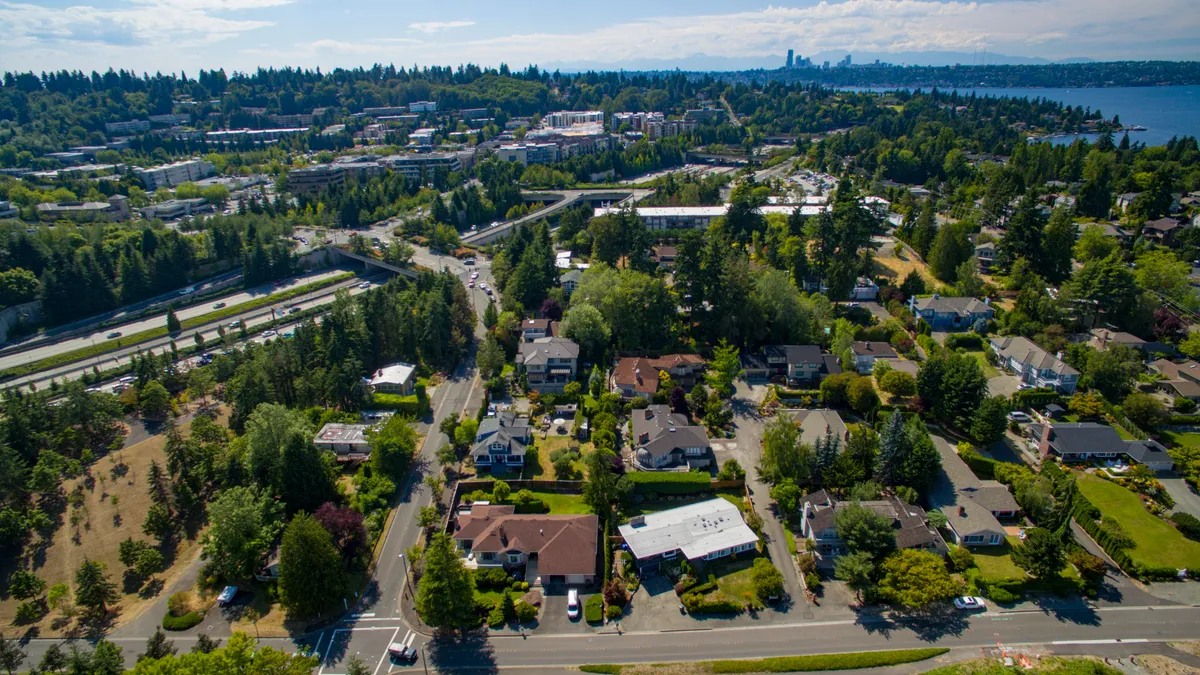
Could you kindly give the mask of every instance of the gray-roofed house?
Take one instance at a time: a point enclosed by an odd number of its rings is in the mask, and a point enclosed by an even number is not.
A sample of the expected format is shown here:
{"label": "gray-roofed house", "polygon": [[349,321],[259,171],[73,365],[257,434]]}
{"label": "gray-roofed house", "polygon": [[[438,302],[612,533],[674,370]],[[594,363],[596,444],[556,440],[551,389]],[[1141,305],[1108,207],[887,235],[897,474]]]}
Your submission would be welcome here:
{"label": "gray-roofed house", "polygon": [[628,524],[618,526],[619,531],[642,573],[653,573],[664,562],[686,559],[694,565],[702,566],[704,562],[718,559],[737,553],[756,549],[759,538],[746,524],[737,506],[724,499],[717,498],[697,503],[632,518]]}
{"label": "gray-roofed house", "polygon": [[713,457],[708,436],[702,427],[691,425],[686,416],[672,413],[668,406],[659,404],[635,410],[632,415],[634,459],[640,468],[648,470],[664,469],[686,465],[690,468],[704,468],[712,463]]}
{"label": "gray-roofed house", "polygon": [[978,319],[990,320],[994,315],[994,310],[987,299],[981,301],[972,297],[946,297],[935,294],[933,296],[920,298],[914,297],[910,299],[909,306],[915,316],[925,321],[935,331],[956,331],[970,329]]}
{"label": "gray-roofed house", "polygon": [[795,421],[800,425],[800,441],[811,447],[815,446],[817,441],[822,441],[830,434],[839,440],[840,447],[844,449],[849,440],[849,431],[839,414],[835,411],[827,409],[811,409],[798,411],[795,416]]}
{"label": "gray-roofed house", "polygon": [[760,354],[751,354],[741,357],[746,379],[785,377],[789,383],[816,383],[828,375],[841,374],[841,369],[836,355],[823,354],[818,345],[767,345],[762,348]]}
{"label": "gray-roofed house", "polygon": [[856,370],[861,374],[867,374],[872,372],[875,360],[882,359],[896,360],[900,358],[891,345],[885,342],[857,341],[852,344],[852,349],[855,359]]}
{"label": "gray-roofed house", "polygon": [[1153,440],[1125,440],[1110,426],[1090,422],[1086,423],[1056,423],[1044,425],[1030,425],[1033,436],[1039,440],[1039,449],[1044,456],[1057,455],[1065,462],[1091,461],[1097,459],[1125,459],[1143,465],[1154,471],[1166,471],[1172,468],[1173,460],[1165,448]]}
{"label": "gray-roofed house", "polygon": [[1177,219],[1164,217],[1155,220],[1144,222],[1142,230],[1143,236],[1151,240],[1155,240],[1165,245],[1169,246],[1174,244],[1174,237],[1183,226]]}
{"label": "gray-roofed house", "polygon": [[318,449],[331,451],[339,457],[349,457],[353,456],[364,457],[369,456],[371,451],[370,445],[365,433],[370,428],[369,424],[347,424],[330,422],[324,425],[313,439],[314,444]]}
{"label": "gray-roofed house", "polygon": [[519,472],[523,466],[526,452],[526,447],[532,440],[530,422],[528,418],[518,416],[512,412],[502,412],[493,417],[487,417],[480,423],[470,455],[477,467],[488,467],[494,470],[506,470],[511,468]]}
{"label": "gray-roofed house", "polygon": [[1140,351],[1145,355],[1162,354],[1172,355],[1177,353],[1175,348],[1168,344],[1160,342],[1148,342],[1130,333],[1102,328],[1093,328],[1086,334],[1088,344],[1099,351],[1104,351],[1114,345],[1119,344]]}
{"label": "gray-roofed house", "polygon": [[579,351],[578,345],[569,339],[556,337],[548,337],[520,343],[516,361],[517,367],[526,373],[528,387],[540,393],[561,393],[567,383],[575,380]]}
{"label": "gray-roofed house", "polygon": [[[838,556],[848,553],[849,549],[838,535],[836,527],[836,516],[838,511],[855,502],[837,500],[823,489],[803,497],[800,504],[802,531],[803,536],[812,540],[815,545],[814,552],[818,566],[831,568]],[[897,547],[928,550],[943,555],[947,552],[946,543],[936,529],[929,524],[924,510],[920,506],[907,504],[894,495],[887,495],[878,500],[862,501],[856,503],[891,520]]]}
{"label": "gray-roofed house", "polygon": [[1020,509],[1006,487],[996,481],[979,479],[944,438],[934,435],[933,440],[941,458],[941,470],[929,497],[930,504],[942,511],[947,520],[947,527],[955,544],[962,546],[995,546],[1004,544],[1006,531],[998,519],[1015,517]]}
{"label": "gray-roofed house", "polygon": [[974,247],[974,253],[978,267],[978,271],[982,274],[989,274],[994,263],[996,255],[996,246],[994,242],[986,242],[978,244]]}
{"label": "gray-roofed house", "polygon": [[1065,394],[1073,394],[1078,383],[1079,372],[1056,356],[1050,354],[1025,337],[993,337],[989,342],[991,349],[996,353],[999,366],[1014,373],[1022,383],[1028,384],[1041,388],[1051,388]]}
{"label": "gray-roofed house", "polygon": [[1157,382],[1159,389],[1172,397],[1180,397],[1195,400],[1200,400],[1200,364],[1193,360],[1189,360],[1181,363],[1176,363],[1166,359],[1159,359],[1149,364],[1150,369],[1166,378]]}
{"label": "gray-roofed house", "polygon": [[416,369],[415,365],[399,362],[384,366],[377,370],[369,381],[369,385],[372,391],[376,393],[403,395],[411,394]]}
{"label": "gray-roofed house", "polygon": [[561,275],[559,279],[560,286],[562,287],[566,295],[570,296],[574,291],[581,279],[582,271],[576,268],[569,270]]}

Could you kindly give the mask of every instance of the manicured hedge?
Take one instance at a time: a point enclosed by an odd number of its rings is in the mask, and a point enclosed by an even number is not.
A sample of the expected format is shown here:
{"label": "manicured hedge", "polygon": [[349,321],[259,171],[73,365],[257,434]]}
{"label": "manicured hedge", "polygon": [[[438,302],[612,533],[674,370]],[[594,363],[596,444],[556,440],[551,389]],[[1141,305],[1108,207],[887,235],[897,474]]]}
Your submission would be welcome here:
{"label": "manicured hedge", "polygon": [[1018,391],[1012,395],[1012,400],[1015,406],[1019,408],[1026,407],[1038,407],[1048,405],[1052,403],[1061,404],[1063,399],[1056,390],[1042,388],[1044,389],[1033,389]]}
{"label": "manicured hedge", "polygon": [[973,449],[958,453],[960,457],[980,479],[990,479],[994,478],[995,467],[998,462],[993,459],[985,457]]}
{"label": "manicured hedge", "polygon": [[1200,425],[1200,414],[1191,414],[1187,415],[1181,414],[1171,414],[1167,420],[1167,424],[1176,425]]}
{"label": "manicured hedge", "polygon": [[916,649],[783,657],[777,657],[753,660],[731,660],[710,662],[713,673],[794,672],[837,670],[884,667],[921,661],[939,656],[948,652],[949,648],[922,648]]}
{"label": "manicured hedge", "polygon": [[180,631],[187,630],[201,623],[204,617],[202,613],[194,611],[181,616],[174,616],[168,612],[163,618],[162,625],[165,630],[172,631]]}
{"label": "manicured hedge", "polygon": [[418,418],[422,417],[429,412],[429,402],[423,386],[418,385],[414,387],[415,393],[407,396],[403,396],[392,394],[374,394],[372,404],[374,408],[395,410],[399,414]]}
{"label": "manicured hedge", "polygon": [[776,386],[776,392],[779,397],[788,399],[795,398],[811,397],[815,400],[819,400],[822,392],[818,389],[804,390],[794,390],[785,388],[780,386]]}
{"label": "manicured hedge", "polygon": [[952,350],[962,348],[973,351],[978,351],[984,349],[983,337],[977,333],[971,332],[959,334],[949,334],[945,339],[944,344],[945,348]]}
{"label": "manicured hedge", "polygon": [[693,472],[628,472],[627,475],[633,484],[636,491],[640,493],[647,493],[651,492],[661,495],[673,494],[674,495],[703,493],[711,490],[711,480],[708,474]]}
{"label": "manicured hedge", "polygon": [[603,615],[603,596],[598,593],[588,598],[584,606],[584,617],[587,622],[592,623],[601,623]]}
{"label": "manicured hedge", "polygon": [[578,667],[580,671],[588,673],[595,673],[601,675],[620,675],[624,666],[613,664],[587,664]]}

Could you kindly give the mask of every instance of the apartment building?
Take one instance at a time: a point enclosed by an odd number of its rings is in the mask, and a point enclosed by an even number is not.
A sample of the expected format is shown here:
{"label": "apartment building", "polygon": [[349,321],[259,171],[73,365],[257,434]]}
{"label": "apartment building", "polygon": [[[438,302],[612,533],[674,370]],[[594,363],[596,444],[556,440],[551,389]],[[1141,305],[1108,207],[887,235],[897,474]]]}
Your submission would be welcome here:
{"label": "apartment building", "polygon": [[436,112],[438,108],[437,102],[433,101],[416,101],[408,104],[408,111],[412,113],[417,113]]}
{"label": "apartment building", "polygon": [[550,113],[543,117],[542,122],[543,127],[548,128],[566,128],[580,124],[590,124],[603,123],[604,119],[604,111],[559,111]]}
{"label": "apartment building", "polygon": [[171,188],[186,182],[193,182],[216,174],[214,167],[210,162],[198,159],[194,159],[148,169],[139,167],[134,169],[134,173],[143,183],[148,191],[152,192],[160,187]]}
{"label": "apartment building", "polygon": [[519,144],[501,145],[497,151],[497,156],[501,161],[516,162],[524,166],[535,164],[546,164],[559,161],[559,147],[553,143],[523,143]]}
{"label": "apartment building", "polygon": [[409,109],[405,106],[381,106],[377,107],[365,107],[361,113],[365,116],[377,118],[384,116],[395,116],[405,114]]}

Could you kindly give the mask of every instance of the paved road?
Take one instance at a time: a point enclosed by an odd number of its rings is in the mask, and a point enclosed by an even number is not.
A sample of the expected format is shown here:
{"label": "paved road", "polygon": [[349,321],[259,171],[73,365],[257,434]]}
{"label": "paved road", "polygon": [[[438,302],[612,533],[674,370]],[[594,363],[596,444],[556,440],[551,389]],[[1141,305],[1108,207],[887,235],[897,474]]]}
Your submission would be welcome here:
{"label": "paved road", "polygon": [[[41,346],[15,354],[0,356],[0,370],[9,368],[56,355],[70,352],[108,341],[107,335],[116,330],[129,337],[137,333],[166,326],[166,311],[150,317],[115,326],[109,326],[91,333]],[[181,321],[215,312],[213,305],[222,302],[231,307],[270,295],[280,293],[305,284],[317,282],[344,273],[345,269],[330,269],[299,276],[278,285],[270,283],[225,296],[206,299],[202,302],[177,310],[177,316]],[[188,296],[179,296],[179,303],[188,302]]]}
{"label": "paved road", "polygon": [[1173,512],[1182,512],[1200,518],[1200,495],[1193,491],[1183,478],[1172,475],[1159,477],[1160,481],[1176,503]]}

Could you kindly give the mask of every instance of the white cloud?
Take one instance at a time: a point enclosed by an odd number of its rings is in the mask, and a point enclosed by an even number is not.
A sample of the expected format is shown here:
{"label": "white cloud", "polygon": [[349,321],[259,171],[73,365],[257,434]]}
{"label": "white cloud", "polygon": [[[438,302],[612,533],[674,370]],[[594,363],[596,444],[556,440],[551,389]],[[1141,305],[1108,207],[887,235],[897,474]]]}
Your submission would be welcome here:
{"label": "white cloud", "polygon": [[411,23],[409,26],[412,30],[421,32],[427,34],[432,34],[444,30],[466,27],[475,25],[475,21],[465,20],[457,20],[455,21],[439,21]]}

